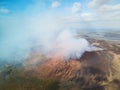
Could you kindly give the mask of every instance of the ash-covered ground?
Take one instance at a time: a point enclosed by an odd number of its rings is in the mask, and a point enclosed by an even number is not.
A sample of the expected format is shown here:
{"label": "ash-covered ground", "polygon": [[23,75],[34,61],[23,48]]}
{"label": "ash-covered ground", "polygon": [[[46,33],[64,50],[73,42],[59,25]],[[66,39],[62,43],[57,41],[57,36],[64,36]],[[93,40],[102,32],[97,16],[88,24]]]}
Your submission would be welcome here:
{"label": "ash-covered ground", "polygon": [[119,90],[120,88],[120,36],[119,38],[120,34],[119,32],[110,32],[112,33],[106,32],[99,32],[101,33],[93,32],[88,33],[84,32],[86,33],[79,33],[75,36],[78,38],[81,36],[86,39],[93,45],[105,49],[101,51],[89,52],[85,52],[82,56],[81,58],[75,59],[69,58],[69,60],[63,60],[60,58],[47,58],[44,54],[40,53],[39,53],[35,50],[31,52],[28,58],[22,62],[12,64],[8,62],[1,62],[0,69],[0,90]]}

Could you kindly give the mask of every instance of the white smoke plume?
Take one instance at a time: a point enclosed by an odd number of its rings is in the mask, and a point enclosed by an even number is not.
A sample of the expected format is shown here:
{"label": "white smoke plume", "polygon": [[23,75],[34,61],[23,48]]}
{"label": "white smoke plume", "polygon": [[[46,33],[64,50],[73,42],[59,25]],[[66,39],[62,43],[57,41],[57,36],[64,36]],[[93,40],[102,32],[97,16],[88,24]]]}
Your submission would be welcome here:
{"label": "white smoke plume", "polygon": [[82,55],[86,52],[90,52],[102,50],[104,49],[91,45],[86,39],[82,38],[76,38],[74,35],[76,34],[70,30],[65,30],[59,34],[57,38],[54,46],[53,47],[51,53],[52,51],[52,58],[60,58],[64,60],[77,59],[81,58]]}
{"label": "white smoke plume", "polygon": [[[50,14],[47,14],[47,16],[44,16],[44,18],[38,15],[39,16],[31,17],[26,17],[25,21],[21,19],[22,17],[20,19],[16,18],[6,19],[5,24],[3,19],[3,21],[1,21],[2,30],[3,32],[2,36],[4,36],[1,38],[0,55],[1,60],[6,60],[10,59],[11,60],[15,59],[15,61],[18,59],[29,57],[29,53],[31,52],[31,48],[36,48],[37,46],[37,50],[47,56],[55,56],[54,57],[54,58],[59,56],[59,57],[64,59],[67,60],[71,58],[80,58],[84,52],[89,51],[89,52],[94,51],[101,50],[101,49],[91,45],[90,44],[86,39],[82,38],[75,38],[74,35],[75,33],[72,32],[70,28],[70,30],[63,29],[65,28],[69,28],[71,27],[67,27],[62,20],[57,18]],[[51,54],[52,51],[52,55]]]}

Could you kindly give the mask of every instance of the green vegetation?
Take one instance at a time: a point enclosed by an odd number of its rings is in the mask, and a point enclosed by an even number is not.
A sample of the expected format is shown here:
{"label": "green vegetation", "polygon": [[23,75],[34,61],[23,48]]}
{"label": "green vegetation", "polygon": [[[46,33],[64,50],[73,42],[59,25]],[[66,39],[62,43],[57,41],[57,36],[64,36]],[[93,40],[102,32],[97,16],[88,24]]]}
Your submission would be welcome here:
{"label": "green vegetation", "polygon": [[[58,90],[59,86],[59,82],[58,81],[46,79],[47,80],[41,80],[35,77],[33,77],[32,74],[26,71],[26,73],[24,69],[20,69],[13,67],[15,68],[11,67],[7,68],[9,67],[6,68],[3,70],[2,71],[0,74],[0,90]],[[27,75],[30,74],[31,74],[31,75]]]}

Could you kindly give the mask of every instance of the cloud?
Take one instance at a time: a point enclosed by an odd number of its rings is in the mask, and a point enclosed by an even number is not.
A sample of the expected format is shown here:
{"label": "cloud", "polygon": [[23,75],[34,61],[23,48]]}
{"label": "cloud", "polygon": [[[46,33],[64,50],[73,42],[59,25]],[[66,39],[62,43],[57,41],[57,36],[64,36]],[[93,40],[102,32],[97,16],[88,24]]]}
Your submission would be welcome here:
{"label": "cloud", "polygon": [[100,30],[104,29],[109,30],[110,28],[113,29],[119,29],[120,17],[120,12],[118,11],[114,11],[116,12],[102,13],[103,12],[99,13],[101,12],[97,13],[93,12],[85,13],[87,12],[83,13],[83,12],[79,15],[76,16],[76,15],[65,17],[67,18],[63,18],[66,20],[63,20],[67,23],[65,25],[69,27],[69,28],[73,28],[79,30],[77,29],[82,30],[94,29],[92,30],[97,29],[102,29]]}
{"label": "cloud", "polygon": [[72,7],[72,11],[73,13],[77,13],[81,12],[82,6],[80,2],[75,2]]}
{"label": "cloud", "polygon": [[6,14],[10,13],[10,10],[6,8],[2,8],[4,7],[0,8],[0,14]]}
{"label": "cloud", "polygon": [[111,12],[120,11],[120,4],[116,4],[118,5],[104,5],[98,9],[98,11],[103,13],[104,12]]}
{"label": "cloud", "polygon": [[93,9],[101,7],[103,5],[107,4],[113,0],[92,0],[89,4],[88,2],[88,6],[91,8],[95,8]]}
{"label": "cloud", "polygon": [[56,1],[52,2],[52,3],[51,7],[54,8],[56,8],[60,6],[62,4],[60,2]]}
{"label": "cloud", "polygon": [[[93,25],[98,26],[99,24],[99,27],[107,28],[105,27],[110,28],[119,28],[118,22],[119,24],[120,22],[120,4],[112,4],[113,2],[112,1],[114,0],[92,0],[92,1],[88,3],[88,7],[94,11],[92,12],[91,12],[94,16],[92,17],[94,17],[96,21],[91,23],[93,23]],[[96,22],[98,25],[95,25]]]}
{"label": "cloud", "polygon": [[96,14],[99,19],[99,21],[100,21],[104,20],[102,21],[109,20],[109,21],[112,20],[113,21],[120,20],[120,4],[112,5],[107,4],[103,5],[100,7],[96,9],[92,9],[94,10],[94,14]]}

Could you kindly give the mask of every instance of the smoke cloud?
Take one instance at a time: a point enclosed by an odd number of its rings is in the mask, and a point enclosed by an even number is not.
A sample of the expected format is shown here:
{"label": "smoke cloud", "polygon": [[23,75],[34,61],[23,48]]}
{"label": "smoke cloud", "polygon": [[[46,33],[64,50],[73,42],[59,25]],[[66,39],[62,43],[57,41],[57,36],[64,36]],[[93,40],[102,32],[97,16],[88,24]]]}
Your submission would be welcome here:
{"label": "smoke cloud", "polygon": [[[7,18],[2,17],[2,18],[0,22],[1,31],[0,32],[1,36],[0,41],[0,60],[9,61],[18,61],[25,58],[29,57],[29,53],[34,49],[36,48],[39,52],[46,54],[49,49],[52,45],[56,35],[61,29],[61,23],[60,25],[59,22],[59,20],[54,16],[50,14],[45,14],[44,16],[38,15],[32,16],[26,17],[28,16],[19,16],[13,17],[11,16]],[[58,23],[59,25],[58,27]]]}
{"label": "smoke cloud", "polygon": [[75,32],[74,32],[71,30],[63,30],[58,36],[54,45],[51,52],[53,54],[49,56],[54,56],[51,58],[57,58],[55,59],[59,58],[64,60],[77,59],[81,58],[82,55],[86,52],[90,52],[102,50],[104,49],[91,45],[86,39],[82,38],[76,38],[75,36]]}
{"label": "smoke cloud", "polygon": [[[86,39],[82,38],[76,38],[73,36],[77,33],[75,31],[68,29],[66,31],[66,24],[59,19],[55,16],[50,14],[45,14],[44,17],[39,15],[37,16],[28,17],[24,17],[24,19],[23,21],[23,17],[12,17],[5,19],[1,20],[0,22],[1,28],[2,26],[1,33],[2,31],[1,35],[0,50],[0,58],[1,60],[18,61],[22,59],[24,60],[25,58],[29,57],[29,53],[33,50],[31,49],[37,49],[38,52],[42,53],[47,56],[51,57],[52,56],[59,57],[66,60],[71,59],[69,58],[75,59],[80,58],[84,52],[89,51],[89,52],[94,51],[101,50],[101,49],[91,45],[90,44]],[[69,28],[68,26],[67,28]]]}

